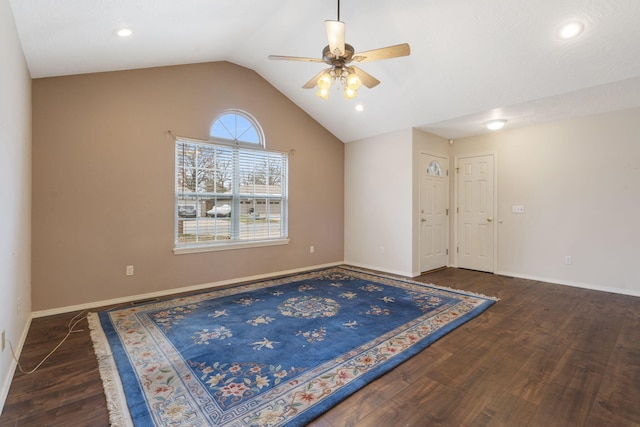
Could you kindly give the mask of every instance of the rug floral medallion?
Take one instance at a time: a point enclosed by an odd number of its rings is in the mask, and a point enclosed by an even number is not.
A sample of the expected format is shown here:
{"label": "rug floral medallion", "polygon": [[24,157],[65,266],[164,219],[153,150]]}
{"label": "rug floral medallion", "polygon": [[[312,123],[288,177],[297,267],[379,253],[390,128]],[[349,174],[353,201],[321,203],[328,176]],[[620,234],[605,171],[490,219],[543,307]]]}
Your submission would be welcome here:
{"label": "rug floral medallion", "polygon": [[495,298],[372,274],[349,268],[336,267],[158,302],[90,314],[89,318],[108,403],[112,425],[159,426],[303,426],[357,390],[425,348],[440,337],[479,314],[495,302]]}

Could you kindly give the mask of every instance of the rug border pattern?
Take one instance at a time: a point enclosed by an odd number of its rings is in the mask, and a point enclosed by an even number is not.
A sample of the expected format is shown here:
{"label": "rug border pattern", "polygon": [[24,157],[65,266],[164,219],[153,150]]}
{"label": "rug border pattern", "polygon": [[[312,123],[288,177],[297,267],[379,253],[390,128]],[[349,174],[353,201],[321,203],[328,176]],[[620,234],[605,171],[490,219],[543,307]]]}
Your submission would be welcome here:
{"label": "rug border pattern", "polygon": [[[320,414],[313,407],[300,399],[315,390],[322,399],[323,404],[332,406],[354,392],[353,388],[347,391],[343,385],[355,383],[356,390],[413,356],[447,333],[474,317],[499,299],[485,295],[428,284],[402,278],[387,276],[346,266],[339,266],[237,285],[229,288],[212,290],[152,303],[154,307],[161,309],[184,305],[212,296],[221,297],[279,285],[294,278],[298,281],[316,277],[320,274],[335,271],[343,271],[362,279],[373,278],[378,282],[408,289],[418,287],[456,294],[461,300],[461,307],[452,314],[448,311],[421,316],[387,333],[373,341],[351,350],[339,358],[339,364],[335,360],[312,369],[296,379],[296,384],[286,383],[273,388],[264,397],[273,396],[271,400],[264,399],[248,413],[228,425],[249,426],[261,421],[273,421],[267,425],[279,425],[289,419],[280,411],[284,408],[306,414],[298,415],[296,422],[306,423]],[[88,318],[95,351],[98,358],[100,374],[103,381],[112,426],[132,426],[122,386],[111,350],[97,313],[89,313]],[[118,312],[128,311],[132,313],[144,310],[148,305],[118,308]]]}

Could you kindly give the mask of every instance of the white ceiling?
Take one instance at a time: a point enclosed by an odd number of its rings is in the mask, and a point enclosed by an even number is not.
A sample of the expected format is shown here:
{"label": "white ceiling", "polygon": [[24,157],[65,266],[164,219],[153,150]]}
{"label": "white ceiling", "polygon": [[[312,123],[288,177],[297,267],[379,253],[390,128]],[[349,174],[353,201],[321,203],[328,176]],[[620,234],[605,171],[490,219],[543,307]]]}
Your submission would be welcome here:
{"label": "white ceiling", "polygon": [[[452,139],[485,133],[484,122],[492,118],[508,118],[507,128],[640,106],[640,0],[341,0],[341,20],[346,23],[346,40],[358,52],[406,42],[411,46],[411,56],[364,64],[359,66],[383,82],[373,89],[362,88],[357,98],[348,102],[336,91],[325,101],[315,96],[315,90],[305,90],[300,87],[323,68],[325,64],[267,60],[269,54],[318,57],[327,43],[323,20],[336,19],[337,0],[10,0],[28,66],[33,78],[212,61],[229,61],[254,70],[345,143],[412,126]],[[561,25],[577,19],[585,25],[585,31],[575,39],[565,41],[557,35]],[[115,36],[116,29],[130,26],[135,33],[126,39]],[[353,108],[359,102],[366,108],[360,113]]]}

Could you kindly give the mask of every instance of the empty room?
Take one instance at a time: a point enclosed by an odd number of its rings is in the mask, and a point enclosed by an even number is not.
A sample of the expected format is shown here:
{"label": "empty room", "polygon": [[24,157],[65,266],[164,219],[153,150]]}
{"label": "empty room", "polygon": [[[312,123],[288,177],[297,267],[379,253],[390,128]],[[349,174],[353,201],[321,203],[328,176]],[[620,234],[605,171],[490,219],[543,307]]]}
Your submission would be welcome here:
{"label": "empty room", "polygon": [[640,426],[640,271],[634,268],[640,254],[640,3],[634,0],[484,0],[387,0],[239,1],[201,0],[78,1],[0,0],[0,95],[2,234],[0,245],[0,426],[585,426]]}

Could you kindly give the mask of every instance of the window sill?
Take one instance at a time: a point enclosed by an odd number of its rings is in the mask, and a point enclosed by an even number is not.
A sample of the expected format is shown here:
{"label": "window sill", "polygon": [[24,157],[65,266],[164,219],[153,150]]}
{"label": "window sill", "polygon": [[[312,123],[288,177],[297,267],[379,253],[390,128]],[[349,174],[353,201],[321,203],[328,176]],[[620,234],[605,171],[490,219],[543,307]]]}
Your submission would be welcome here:
{"label": "window sill", "polygon": [[203,245],[198,245],[179,247],[174,247],[173,251],[174,255],[179,255],[195,253],[221,251],[260,247],[284,245],[289,244],[289,238],[284,239],[280,239],[245,242],[238,242]]}

